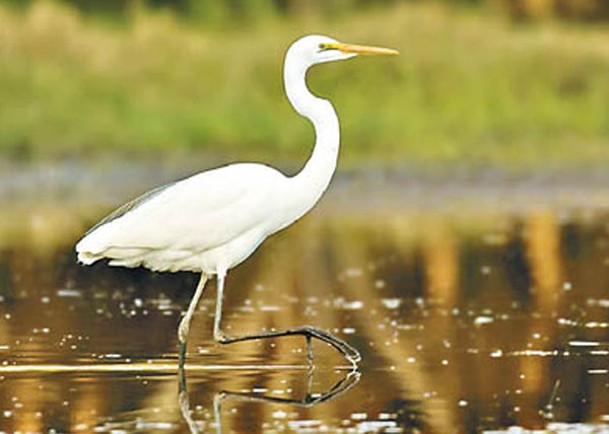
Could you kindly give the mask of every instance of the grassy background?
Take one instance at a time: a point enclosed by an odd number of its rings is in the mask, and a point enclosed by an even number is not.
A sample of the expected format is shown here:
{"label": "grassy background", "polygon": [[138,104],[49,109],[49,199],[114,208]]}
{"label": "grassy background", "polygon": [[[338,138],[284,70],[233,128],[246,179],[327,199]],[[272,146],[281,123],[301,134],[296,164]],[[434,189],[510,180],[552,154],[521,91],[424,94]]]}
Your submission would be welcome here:
{"label": "grassy background", "polygon": [[545,21],[518,25],[483,9],[455,9],[441,3],[398,4],[326,17],[308,15],[285,17],[270,15],[230,28],[196,26],[170,13],[135,6],[123,24],[86,18],[69,7],[42,0],[19,12],[0,3],[0,155],[6,158],[37,159],[120,157],[159,155],[164,158],[181,158],[194,153],[211,153],[227,158],[256,158],[303,159],[308,155],[313,138],[311,127],[291,110],[282,90],[281,69],[284,53],[290,42],[305,33],[324,33],[346,41],[394,47],[402,52],[401,57],[360,59],[317,67],[309,74],[311,88],[334,101],[343,125],[343,157],[354,165],[377,161],[383,164],[491,164],[506,167],[586,166],[609,163],[609,28]]}

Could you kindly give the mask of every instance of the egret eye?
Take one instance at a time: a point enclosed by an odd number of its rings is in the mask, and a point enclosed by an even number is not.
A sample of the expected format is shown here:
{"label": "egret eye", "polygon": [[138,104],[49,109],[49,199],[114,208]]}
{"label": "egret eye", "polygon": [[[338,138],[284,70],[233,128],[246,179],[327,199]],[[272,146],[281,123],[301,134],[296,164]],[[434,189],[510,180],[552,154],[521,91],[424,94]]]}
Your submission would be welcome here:
{"label": "egret eye", "polygon": [[328,43],[321,43],[318,45],[319,51],[320,52],[326,51],[328,50],[335,49],[335,48],[332,44]]}

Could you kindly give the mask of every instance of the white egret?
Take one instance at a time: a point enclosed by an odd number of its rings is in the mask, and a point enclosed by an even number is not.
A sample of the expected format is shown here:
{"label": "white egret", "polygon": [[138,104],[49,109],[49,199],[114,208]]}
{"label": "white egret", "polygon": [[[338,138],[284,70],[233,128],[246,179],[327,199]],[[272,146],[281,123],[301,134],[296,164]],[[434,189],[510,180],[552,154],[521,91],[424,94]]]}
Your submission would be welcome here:
{"label": "white egret", "polygon": [[202,275],[188,308],[179,325],[180,367],[184,364],[187,337],[193,314],[209,277],[217,276],[217,298],[214,322],[214,339],[224,344],[247,340],[294,335],[306,336],[308,361],[312,363],[311,338],[317,338],[335,347],[354,365],[361,359],[359,353],[347,343],[325,331],[308,326],[238,337],[228,337],[220,329],[224,282],[227,271],[243,261],[270,235],[293,223],[313,207],[326,189],[336,168],[339,146],[339,120],[331,103],[312,94],[306,86],[306,71],[315,64],[351,58],[358,55],[376,55],[397,54],[396,50],[339,43],[330,37],[311,35],[300,38],[291,45],[286,54],[284,68],[284,84],[288,99],[298,113],[311,121],[316,132],[316,143],[310,159],[296,176],[289,177],[264,164],[238,163],[203,172],[177,182],[157,188],[122,206],[89,230],[76,246],[79,261],[88,265],[104,258],[109,258],[109,265],[132,267],[143,266],[155,271],[193,271]]}

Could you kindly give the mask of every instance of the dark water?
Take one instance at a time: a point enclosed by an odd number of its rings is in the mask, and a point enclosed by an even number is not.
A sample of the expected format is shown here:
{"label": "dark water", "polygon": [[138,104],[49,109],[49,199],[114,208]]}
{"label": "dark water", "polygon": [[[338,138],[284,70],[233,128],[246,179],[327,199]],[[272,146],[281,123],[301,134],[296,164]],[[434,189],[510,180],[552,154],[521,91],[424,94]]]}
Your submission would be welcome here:
{"label": "dark water", "polygon": [[282,432],[299,433],[467,433],[504,430],[511,426],[574,432],[609,432],[609,326],[609,216],[599,212],[528,211],[521,213],[448,214],[403,212],[318,213],[267,241],[247,262],[228,274],[224,326],[234,335],[310,324],[332,331],[362,351],[363,358],[358,375],[341,368],[346,363],[331,348],[315,343],[316,370],[309,374],[302,337],[220,346],[211,339],[215,286],[209,285],[194,319],[189,340],[186,400],[178,401],[176,326],[198,280],[191,274],[162,274],[97,265],[85,268],[76,264],[72,246],[84,229],[104,213],[104,209],[47,207],[4,210],[0,224],[0,432],[216,432],[219,422],[224,433]]}

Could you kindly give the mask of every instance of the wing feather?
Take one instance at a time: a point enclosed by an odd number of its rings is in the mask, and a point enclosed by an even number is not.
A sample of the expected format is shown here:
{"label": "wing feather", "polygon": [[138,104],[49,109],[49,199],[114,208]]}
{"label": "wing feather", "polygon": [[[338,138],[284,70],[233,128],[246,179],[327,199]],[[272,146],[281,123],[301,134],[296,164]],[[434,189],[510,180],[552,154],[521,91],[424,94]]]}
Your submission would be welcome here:
{"label": "wing feather", "polygon": [[235,164],[195,175],[178,182],[157,188],[120,207],[92,228],[76,246],[81,262],[90,263],[103,257],[135,262],[152,250],[203,252],[226,243],[264,223],[271,210],[269,206],[278,181],[285,178],[281,173],[270,167],[258,164]]}
{"label": "wing feather", "polygon": [[176,184],[176,181],[168,184],[161,186],[147,192],[128,202],[115,210],[108,215],[88,230],[85,234],[85,236],[93,232],[98,228],[119,218],[143,204],[147,202],[162,192]]}

